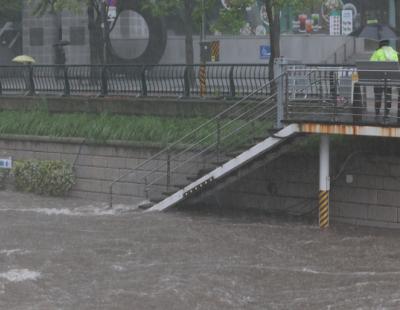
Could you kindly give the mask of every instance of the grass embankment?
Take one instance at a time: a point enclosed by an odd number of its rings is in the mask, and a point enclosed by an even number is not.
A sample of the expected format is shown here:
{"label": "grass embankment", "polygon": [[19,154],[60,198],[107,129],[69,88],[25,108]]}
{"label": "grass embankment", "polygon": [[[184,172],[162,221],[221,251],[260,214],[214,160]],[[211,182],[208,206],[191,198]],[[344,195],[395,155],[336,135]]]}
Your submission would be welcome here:
{"label": "grass embankment", "polygon": [[[209,119],[203,118],[179,118],[147,116],[130,116],[112,115],[104,114],[100,115],[90,114],[50,114],[44,111],[25,112],[17,111],[4,111],[0,113],[0,134],[33,135],[39,136],[62,137],[78,137],[102,142],[110,140],[117,140],[141,142],[152,142],[164,144],[175,141],[207,121]],[[195,139],[199,139],[209,136],[203,140],[205,145],[215,140],[214,135],[216,128],[216,123],[211,123],[196,133]],[[240,135],[247,135],[251,133],[263,132],[272,125],[265,122],[257,122],[254,127],[244,129]],[[222,131],[228,132],[244,123],[241,121],[235,121],[227,128]],[[224,121],[222,125],[227,123],[229,121]]]}

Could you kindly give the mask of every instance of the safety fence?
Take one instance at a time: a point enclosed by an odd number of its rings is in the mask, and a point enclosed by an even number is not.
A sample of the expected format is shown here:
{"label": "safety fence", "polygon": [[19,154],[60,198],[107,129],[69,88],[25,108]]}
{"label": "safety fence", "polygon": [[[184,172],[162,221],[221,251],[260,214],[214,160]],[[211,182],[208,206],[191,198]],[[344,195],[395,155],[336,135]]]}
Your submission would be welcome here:
{"label": "safety fence", "polygon": [[[45,65],[30,65],[0,66],[0,94],[7,95],[32,95],[36,94],[72,96],[160,96],[183,97],[242,97],[247,95],[262,86],[267,85],[268,79],[268,65],[260,64],[230,64],[182,65],[176,65]],[[270,93],[270,89],[265,89],[265,94]]]}
{"label": "safety fence", "polygon": [[286,71],[285,114],[283,118],[288,120],[297,121],[305,120],[310,121],[344,123],[379,123],[388,124],[400,122],[399,92],[400,84],[400,70],[382,70],[359,68],[347,66],[289,66]]}

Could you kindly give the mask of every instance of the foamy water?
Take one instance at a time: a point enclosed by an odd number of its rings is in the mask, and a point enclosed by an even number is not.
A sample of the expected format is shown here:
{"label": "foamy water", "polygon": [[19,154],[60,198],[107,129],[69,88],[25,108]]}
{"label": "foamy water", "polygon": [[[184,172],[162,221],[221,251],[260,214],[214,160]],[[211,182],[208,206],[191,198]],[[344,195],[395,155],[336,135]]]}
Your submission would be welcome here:
{"label": "foamy water", "polygon": [[137,211],[139,210],[138,205],[124,205],[115,205],[110,209],[108,205],[98,206],[88,205],[83,207],[73,208],[42,208],[38,207],[28,208],[14,208],[16,209],[8,208],[4,208],[0,209],[0,212],[26,212],[37,213],[46,215],[51,216],[55,215],[74,216],[111,216],[118,215],[129,212]]}
{"label": "foamy water", "polygon": [[0,255],[4,255],[8,256],[15,255],[22,255],[29,254],[30,252],[30,251],[19,249],[8,249],[10,250],[5,249],[4,250],[0,250]]}
{"label": "foamy water", "polygon": [[11,282],[20,282],[30,280],[34,281],[38,279],[42,276],[39,272],[33,271],[26,269],[14,269],[3,273],[0,273],[0,279],[5,279]]}

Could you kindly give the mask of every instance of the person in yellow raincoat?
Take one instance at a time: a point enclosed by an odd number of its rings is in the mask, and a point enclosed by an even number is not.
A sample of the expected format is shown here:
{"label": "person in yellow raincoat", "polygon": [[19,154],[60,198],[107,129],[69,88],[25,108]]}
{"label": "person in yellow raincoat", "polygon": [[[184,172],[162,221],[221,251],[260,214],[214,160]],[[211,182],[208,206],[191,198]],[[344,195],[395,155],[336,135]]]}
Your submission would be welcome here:
{"label": "person in yellow raincoat", "polygon": [[[397,51],[392,48],[389,44],[389,40],[383,40],[379,42],[379,47],[373,54],[370,59],[370,61],[375,61],[386,62],[384,61],[393,62],[398,62],[399,60]],[[384,91],[384,86],[374,86],[375,100],[375,112],[376,116],[379,116],[382,103],[382,95]],[[384,112],[385,118],[387,117],[391,108],[392,102],[392,87],[386,87],[385,92],[385,110]]]}

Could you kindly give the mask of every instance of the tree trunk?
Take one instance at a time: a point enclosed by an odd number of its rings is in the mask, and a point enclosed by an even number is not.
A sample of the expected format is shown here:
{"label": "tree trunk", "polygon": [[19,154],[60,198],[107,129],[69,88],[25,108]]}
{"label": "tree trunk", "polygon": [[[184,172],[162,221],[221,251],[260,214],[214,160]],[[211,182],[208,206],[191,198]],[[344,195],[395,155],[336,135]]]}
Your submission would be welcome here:
{"label": "tree trunk", "polygon": [[269,33],[270,37],[271,55],[269,61],[269,79],[272,80],[274,79],[274,64],[275,58],[280,57],[280,13],[278,9],[273,5],[272,0],[265,0],[265,5],[269,23]]}
{"label": "tree trunk", "polygon": [[101,19],[96,16],[95,8],[90,3],[87,10],[88,20],[89,36],[90,54],[90,58],[91,64],[101,64],[102,62],[103,41],[102,38],[103,38],[101,26]]}
{"label": "tree trunk", "polygon": [[185,35],[185,56],[186,64],[189,65],[193,65],[194,61],[193,39],[193,22],[192,18],[193,8],[192,0],[184,0],[184,13]]}

